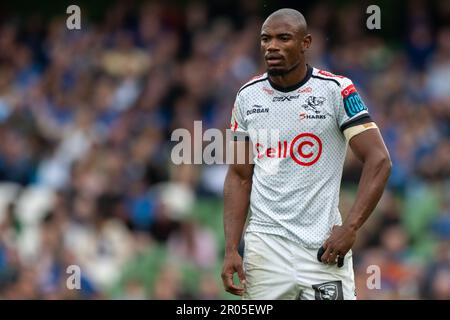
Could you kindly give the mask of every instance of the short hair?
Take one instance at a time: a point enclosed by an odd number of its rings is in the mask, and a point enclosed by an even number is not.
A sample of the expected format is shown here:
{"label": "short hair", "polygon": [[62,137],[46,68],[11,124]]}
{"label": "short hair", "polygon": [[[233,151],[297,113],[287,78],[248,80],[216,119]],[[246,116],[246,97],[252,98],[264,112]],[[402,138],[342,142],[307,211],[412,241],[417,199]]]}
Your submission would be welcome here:
{"label": "short hair", "polygon": [[298,29],[299,31],[303,31],[305,34],[307,31],[307,23],[305,18],[302,13],[294,9],[288,8],[284,8],[276,11],[269,15],[264,23],[264,24],[268,21],[272,19],[277,18],[289,19],[297,24]]}

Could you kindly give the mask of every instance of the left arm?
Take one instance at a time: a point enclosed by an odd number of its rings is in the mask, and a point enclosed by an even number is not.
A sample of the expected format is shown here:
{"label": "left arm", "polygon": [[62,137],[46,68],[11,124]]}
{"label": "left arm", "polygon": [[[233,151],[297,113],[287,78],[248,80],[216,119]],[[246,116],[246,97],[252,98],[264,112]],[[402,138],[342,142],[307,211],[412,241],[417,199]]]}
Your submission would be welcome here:
{"label": "left arm", "polygon": [[322,262],[330,264],[334,264],[338,256],[343,257],[352,247],[356,239],[357,232],[368,218],[376,206],[381,197],[389,176],[392,165],[389,154],[379,131],[377,128],[364,131],[352,137],[349,143],[352,150],[359,160],[363,162],[363,167],[361,176],[355,201],[342,226],[334,226],[330,236],[323,245],[325,252],[322,256]]}

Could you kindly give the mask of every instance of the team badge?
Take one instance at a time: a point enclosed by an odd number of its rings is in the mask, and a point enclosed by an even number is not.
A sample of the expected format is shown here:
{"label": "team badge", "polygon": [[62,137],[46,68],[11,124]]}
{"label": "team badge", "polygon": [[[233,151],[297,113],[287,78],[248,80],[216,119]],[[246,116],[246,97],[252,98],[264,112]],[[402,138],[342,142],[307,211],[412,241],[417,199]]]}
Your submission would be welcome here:
{"label": "team badge", "polygon": [[343,296],[342,283],[341,281],[329,281],[331,282],[326,282],[321,284],[313,285],[312,288],[314,289],[315,293],[315,299],[318,300],[343,300]]}
{"label": "team badge", "polygon": [[326,99],[323,97],[319,97],[309,96],[305,102],[306,103],[301,106],[304,108],[308,111],[312,111],[317,114],[320,113],[320,110],[316,109],[320,106],[322,106]]}

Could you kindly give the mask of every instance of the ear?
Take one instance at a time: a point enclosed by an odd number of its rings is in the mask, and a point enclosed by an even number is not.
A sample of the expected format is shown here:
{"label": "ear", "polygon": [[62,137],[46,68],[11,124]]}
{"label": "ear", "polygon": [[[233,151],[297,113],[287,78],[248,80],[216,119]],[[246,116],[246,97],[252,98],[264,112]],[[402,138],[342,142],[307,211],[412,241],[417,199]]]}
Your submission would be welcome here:
{"label": "ear", "polygon": [[302,53],[303,53],[309,49],[311,45],[312,41],[312,38],[310,34],[308,34],[303,38],[302,43]]}

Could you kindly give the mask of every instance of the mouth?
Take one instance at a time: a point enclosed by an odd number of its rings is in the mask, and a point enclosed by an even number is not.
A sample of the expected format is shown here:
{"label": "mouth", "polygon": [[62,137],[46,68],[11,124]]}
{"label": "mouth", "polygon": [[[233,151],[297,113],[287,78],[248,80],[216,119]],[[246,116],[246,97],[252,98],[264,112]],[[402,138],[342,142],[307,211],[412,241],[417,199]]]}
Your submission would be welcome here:
{"label": "mouth", "polygon": [[284,60],[282,56],[278,55],[267,55],[265,59],[267,64],[270,65],[278,65]]}

